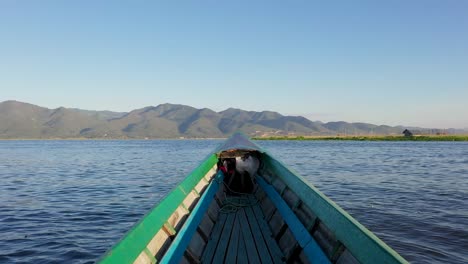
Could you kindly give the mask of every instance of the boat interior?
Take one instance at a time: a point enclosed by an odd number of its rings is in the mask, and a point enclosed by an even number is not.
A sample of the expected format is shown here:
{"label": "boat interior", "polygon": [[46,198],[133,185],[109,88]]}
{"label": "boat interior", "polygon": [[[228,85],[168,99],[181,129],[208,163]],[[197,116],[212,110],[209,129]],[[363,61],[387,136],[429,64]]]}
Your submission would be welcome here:
{"label": "boat interior", "polygon": [[[348,263],[359,263],[344,245],[338,241],[327,227],[286,183],[277,175],[282,171],[271,167],[271,162],[266,162],[268,155],[257,151],[236,151],[223,151],[218,156],[218,162],[187,195],[185,199],[165,223],[162,229],[158,232],[147,246],[147,250],[138,257],[135,263],[172,262],[172,255],[179,251],[180,263]],[[193,220],[187,219],[200,204],[205,192],[210,192],[210,185],[218,185],[214,193],[204,202],[206,207],[193,231],[184,238],[184,222]],[[259,160],[258,166],[253,173],[233,171],[231,167],[235,161],[246,157],[253,157]],[[180,249],[172,249],[174,244],[182,245]],[[186,240],[186,247],[181,241]]]}
{"label": "boat interior", "polygon": [[99,263],[104,264],[127,263],[307,263],[388,263],[400,264],[408,262],[331,200],[300,176],[296,174],[241,133],[236,133],[209,155],[183,180],[156,205],[116,244],[103,256]]}

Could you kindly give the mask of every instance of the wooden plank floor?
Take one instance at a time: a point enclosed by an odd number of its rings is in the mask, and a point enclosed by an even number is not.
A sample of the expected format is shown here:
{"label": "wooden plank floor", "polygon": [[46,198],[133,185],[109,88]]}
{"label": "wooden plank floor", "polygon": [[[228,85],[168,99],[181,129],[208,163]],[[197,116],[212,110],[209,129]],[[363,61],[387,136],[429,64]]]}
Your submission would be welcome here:
{"label": "wooden plank floor", "polygon": [[220,212],[220,216],[214,227],[211,235],[202,257],[202,263],[283,263],[283,255],[278,245],[272,236],[271,230],[264,219],[263,213],[255,197],[251,196],[235,197],[228,197]]}

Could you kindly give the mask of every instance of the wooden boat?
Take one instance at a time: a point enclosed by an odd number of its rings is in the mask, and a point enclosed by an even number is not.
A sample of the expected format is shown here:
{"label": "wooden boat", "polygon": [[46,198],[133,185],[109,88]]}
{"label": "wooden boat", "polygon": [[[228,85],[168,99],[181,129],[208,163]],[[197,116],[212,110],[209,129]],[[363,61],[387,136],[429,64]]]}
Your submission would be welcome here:
{"label": "wooden boat", "polygon": [[[408,263],[402,257],[312,185],[294,173],[264,150],[240,133],[236,133],[207,158],[124,236],[122,240],[106,253],[99,262],[104,263],[306,263]],[[245,182],[237,185],[237,192],[231,189],[232,179],[241,176],[217,169],[220,161],[248,155],[258,157],[260,165],[252,180],[248,191],[242,192]],[[227,176],[231,177],[230,181],[225,180]]]}

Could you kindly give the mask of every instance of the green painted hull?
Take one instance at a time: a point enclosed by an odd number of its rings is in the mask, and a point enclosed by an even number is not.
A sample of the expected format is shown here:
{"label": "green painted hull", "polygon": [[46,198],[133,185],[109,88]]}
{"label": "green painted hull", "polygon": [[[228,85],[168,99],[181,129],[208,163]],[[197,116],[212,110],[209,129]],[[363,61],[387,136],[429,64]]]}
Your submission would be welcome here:
{"label": "green painted hull", "polygon": [[[291,190],[299,197],[301,202],[309,208],[320,221],[326,225],[328,229],[332,232],[336,240],[343,244],[350,253],[361,263],[408,263],[401,256],[361,224],[335,203],[327,197],[314,186],[288,168],[278,160],[269,155],[265,155],[264,161],[271,170],[273,175],[284,182],[287,187]],[[274,177],[269,181],[275,181]]]}
{"label": "green painted hull", "polygon": [[145,251],[148,244],[155,235],[167,222],[167,220],[176,209],[180,205],[187,195],[210,169],[215,165],[217,160],[216,155],[213,154],[208,157],[190,174],[174,189],[157,205],[150,210],[113,248],[107,252],[103,258],[99,262],[103,264],[108,263],[133,263],[141,253]]}

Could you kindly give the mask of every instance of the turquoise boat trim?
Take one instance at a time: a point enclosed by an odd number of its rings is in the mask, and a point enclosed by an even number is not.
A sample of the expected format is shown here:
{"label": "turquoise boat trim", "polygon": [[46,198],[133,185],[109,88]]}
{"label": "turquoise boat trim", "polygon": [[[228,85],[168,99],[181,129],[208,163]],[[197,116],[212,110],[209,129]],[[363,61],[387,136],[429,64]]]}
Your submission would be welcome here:
{"label": "turquoise boat trim", "polygon": [[196,230],[214,197],[220,186],[223,181],[224,174],[220,171],[219,171],[209,185],[209,186],[202,196],[183,226],[179,231],[168,250],[166,252],[160,263],[167,264],[172,264],[179,263]]}
{"label": "turquoise boat trim", "polygon": [[311,263],[331,263],[323,251],[294,213],[289,207],[286,203],[276,191],[273,186],[269,184],[262,178],[257,176],[256,178],[259,185],[265,192],[276,207],[296,239],[299,244],[303,249],[306,256]]}
{"label": "turquoise boat trim", "polygon": [[358,261],[362,263],[409,263],[366,228],[357,221],[345,211],[322,193],[314,186],[310,184],[300,176],[293,172],[282,163],[274,158],[269,154],[265,152],[263,159],[267,166],[271,168],[275,175],[281,179],[302,201],[335,235],[337,239],[345,245],[345,246]]}
{"label": "turquoise boat trim", "polygon": [[209,156],[194,170],[158,204],[151,209],[122,239],[97,262],[104,264],[109,263],[133,263],[144,250],[148,244],[156,234],[163,226],[166,221],[183,201],[186,196],[187,190],[191,191],[216,163],[218,158],[213,154]]}

